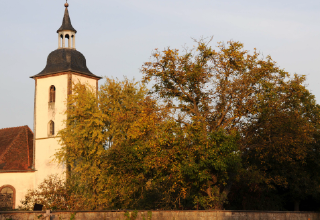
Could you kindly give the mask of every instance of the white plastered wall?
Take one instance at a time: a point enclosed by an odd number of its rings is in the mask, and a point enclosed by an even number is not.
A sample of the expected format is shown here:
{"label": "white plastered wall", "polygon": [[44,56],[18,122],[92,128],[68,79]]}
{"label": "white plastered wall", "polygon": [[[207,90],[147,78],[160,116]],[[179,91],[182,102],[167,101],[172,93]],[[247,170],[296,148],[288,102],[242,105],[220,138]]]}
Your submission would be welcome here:
{"label": "white plastered wall", "polygon": [[95,79],[93,79],[77,75],[73,74],[72,77],[72,79],[73,83],[77,83],[79,82],[83,84],[87,84],[95,89],[96,89],[96,84],[97,80]]}
{"label": "white plastered wall", "polygon": [[35,173],[33,172],[26,172],[24,173],[0,173],[0,187],[4,186],[5,185],[9,185],[14,187],[16,192],[15,204],[15,208],[19,208],[17,207],[21,205],[21,200],[23,200],[28,190],[29,189],[33,189],[34,187],[34,181]]}
{"label": "white plastered wall", "polygon": [[[48,175],[57,174],[62,177],[64,177],[65,167],[64,165],[58,164],[53,161],[54,157],[53,157],[57,150],[60,149],[59,139],[56,135],[64,126],[63,122],[66,118],[65,114],[68,86],[68,73],[63,75],[51,76],[50,77],[37,79],[36,103],[35,116],[36,121],[35,124],[35,167],[36,171],[35,178],[35,186],[37,187]],[[49,104],[49,90],[52,85],[54,85],[56,90],[55,104]],[[51,119],[55,125],[55,133],[54,137],[48,137],[48,124]]]}

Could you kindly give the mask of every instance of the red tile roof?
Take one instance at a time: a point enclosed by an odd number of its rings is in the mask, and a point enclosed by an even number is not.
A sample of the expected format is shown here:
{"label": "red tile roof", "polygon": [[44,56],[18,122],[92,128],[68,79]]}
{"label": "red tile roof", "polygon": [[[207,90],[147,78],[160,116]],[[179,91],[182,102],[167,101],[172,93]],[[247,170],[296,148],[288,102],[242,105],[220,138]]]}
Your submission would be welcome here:
{"label": "red tile roof", "polygon": [[25,171],[32,170],[33,160],[33,133],[28,126],[24,126],[20,127],[17,127],[0,129],[0,172],[11,171]]}

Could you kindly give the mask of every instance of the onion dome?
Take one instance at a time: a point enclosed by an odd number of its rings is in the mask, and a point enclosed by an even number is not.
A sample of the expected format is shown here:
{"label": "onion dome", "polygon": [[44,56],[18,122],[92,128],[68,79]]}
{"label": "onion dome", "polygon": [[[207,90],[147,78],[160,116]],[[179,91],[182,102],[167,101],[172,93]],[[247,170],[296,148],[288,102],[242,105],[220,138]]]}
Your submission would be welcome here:
{"label": "onion dome", "polygon": [[62,48],[63,49],[58,49],[50,53],[47,59],[47,64],[45,68],[40,73],[36,75],[31,77],[32,78],[58,73],[71,71],[98,78],[102,78],[97,76],[90,72],[86,65],[86,60],[83,54],[76,50],[72,49]]}

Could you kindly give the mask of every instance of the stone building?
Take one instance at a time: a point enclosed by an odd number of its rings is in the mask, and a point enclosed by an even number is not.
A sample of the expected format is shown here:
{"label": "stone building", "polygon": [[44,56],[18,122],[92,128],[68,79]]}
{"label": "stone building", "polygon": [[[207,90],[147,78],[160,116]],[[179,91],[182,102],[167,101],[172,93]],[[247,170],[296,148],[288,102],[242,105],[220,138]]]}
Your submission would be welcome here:
{"label": "stone building", "polygon": [[47,59],[47,65],[41,72],[31,77],[35,82],[34,113],[34,131],[32,132],[28,126],[0,129],[0,208],[17,208],[29,189],[34,189],[50,174],[66,175],[66,166],[52,162],[54,153],[60,148],[59,139],[57,135],[58,131],[64,128],[65,113],[67,97],[72,93],[72,85],[79,82],[90,86],[95,89],[98,89],[98,80],[102,78],[90,72],[86,65],[86,60],[83,54],[76,50],[75,41],[77,31],[72,26],[68,10],[68,3],[66,3],[62,26],[57,30],[58,36],[58,49],[50,53]]}

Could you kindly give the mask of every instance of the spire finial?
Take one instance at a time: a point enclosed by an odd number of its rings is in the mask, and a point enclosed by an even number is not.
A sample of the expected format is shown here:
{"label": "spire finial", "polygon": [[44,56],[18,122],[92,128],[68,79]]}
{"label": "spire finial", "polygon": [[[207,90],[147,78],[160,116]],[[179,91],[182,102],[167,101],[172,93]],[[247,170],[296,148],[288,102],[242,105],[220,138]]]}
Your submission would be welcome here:
{"label": "spire finial", "polygon": [[68,0],[66,0],[65,7],[67,8],[69,5],[67,1]]}
{"label": "spire finial", "polygon": [[61,27],[58,29],[57,33],[59,33],[59,32],[67,30],[72,31],[76,33],[78,32],[72,27],[71,22],[69,15],[68,8],[69,5],[66,0],[65,7],[66,7],[65,10],[63,19]]}

